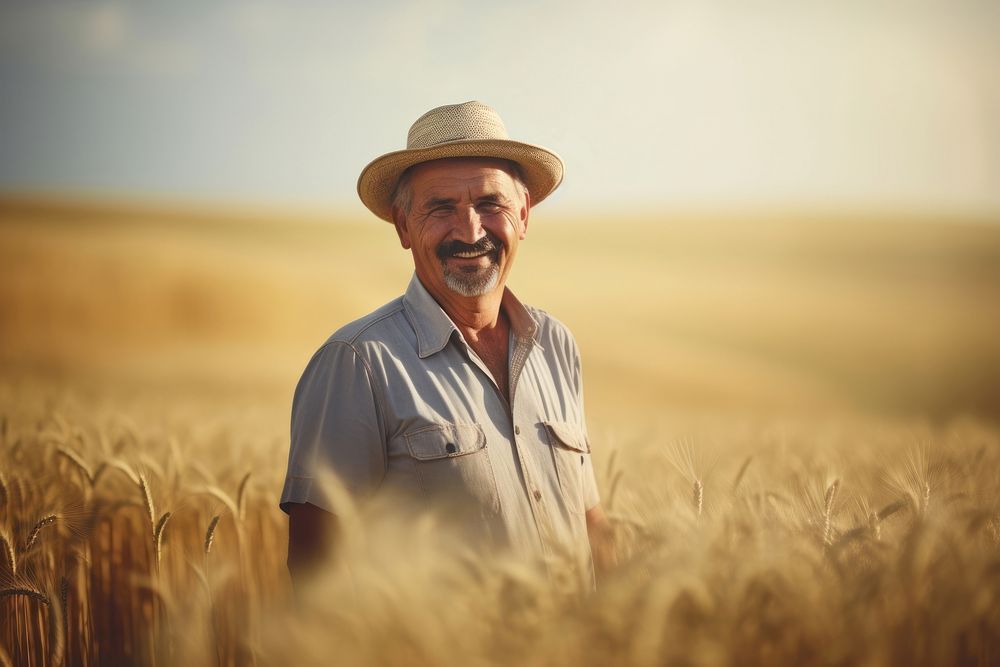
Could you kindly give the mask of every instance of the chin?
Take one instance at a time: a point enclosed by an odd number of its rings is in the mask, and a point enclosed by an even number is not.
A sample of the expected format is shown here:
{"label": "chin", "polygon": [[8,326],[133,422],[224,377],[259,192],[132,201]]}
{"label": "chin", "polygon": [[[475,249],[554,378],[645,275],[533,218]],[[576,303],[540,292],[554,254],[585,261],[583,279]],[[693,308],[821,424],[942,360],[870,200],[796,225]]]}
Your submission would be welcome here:
{"label": "chin", "polygon": [[484,296],[495,290],[500,284],[500,269],[494,265],[488,271],[471,273],[446,271],[443,276],[444,282],[448,289],[463,296],[472,297]]}

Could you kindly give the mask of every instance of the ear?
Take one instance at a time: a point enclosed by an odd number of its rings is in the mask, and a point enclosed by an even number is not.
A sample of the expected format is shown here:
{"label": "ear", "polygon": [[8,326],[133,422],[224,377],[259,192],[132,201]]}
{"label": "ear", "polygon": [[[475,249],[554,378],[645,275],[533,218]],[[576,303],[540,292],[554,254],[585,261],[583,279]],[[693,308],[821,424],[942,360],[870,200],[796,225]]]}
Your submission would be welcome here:
{"label": "ear", "polygon": [[394,206],[392,210],[392,215],[394,222],[395,229],[399,238],[402,248],[407,249],[411,248],[410,238],[408,229],[406,225],[406,216],[404,212],[398,208]]}
{"label": "ear", "polygon": [[523,202],[522,206],[519,210],[519,218],[521,222],[521,229],[519,239],[522,240],[526,237],[531,206],[531,200],[529,191],[525,187],[523,194]]}

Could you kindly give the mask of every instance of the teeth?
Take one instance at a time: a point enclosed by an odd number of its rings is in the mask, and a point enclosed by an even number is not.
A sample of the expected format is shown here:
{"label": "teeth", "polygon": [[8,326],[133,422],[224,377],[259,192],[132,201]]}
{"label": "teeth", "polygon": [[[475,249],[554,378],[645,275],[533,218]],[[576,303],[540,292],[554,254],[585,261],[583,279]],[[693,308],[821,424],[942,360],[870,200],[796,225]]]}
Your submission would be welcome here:
{"label": "teeth", "polygon": [[484,252],[462,252],[454,253],[454,257],[467,258],[473,258],[481,256],[487,254],[485,250]]}

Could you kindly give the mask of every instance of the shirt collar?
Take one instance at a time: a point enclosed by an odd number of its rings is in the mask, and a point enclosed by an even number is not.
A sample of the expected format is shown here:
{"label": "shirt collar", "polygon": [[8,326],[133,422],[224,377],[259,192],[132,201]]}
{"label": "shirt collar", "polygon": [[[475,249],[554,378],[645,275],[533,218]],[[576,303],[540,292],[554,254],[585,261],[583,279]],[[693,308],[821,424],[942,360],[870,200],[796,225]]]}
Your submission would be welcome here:
{"label": "shirt collar", "polygon": [[[447,344],[453,332],[458,331],[457,327],[423,285],[414,272],[403,298],[403,305],[416,335],[418,356],[425,358],[442,350]],[[538,325],[526,307],[505,287],[501,302],[501,307],[507,315],[511,325],[512,333],[519,339],[531,340],[537,343]]]}

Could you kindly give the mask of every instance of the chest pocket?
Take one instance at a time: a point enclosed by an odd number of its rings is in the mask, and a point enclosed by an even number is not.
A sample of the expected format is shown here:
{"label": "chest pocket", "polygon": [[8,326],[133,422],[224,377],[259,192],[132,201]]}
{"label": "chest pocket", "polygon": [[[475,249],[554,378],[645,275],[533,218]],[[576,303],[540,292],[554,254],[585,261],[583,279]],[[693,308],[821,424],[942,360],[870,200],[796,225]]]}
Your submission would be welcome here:
{"label": "chest pocket", "polygon": [[497,515],[500,511],[499,497],[484,432],[478,424],[435,424],[417,429],[404,434],[407,450],[411,458],[420,489],[426,496],[446,504],[444,509],[451,514],[488,517]]}
{"label": "chest pocket", "polygon": [[584,431],[579,425],[568,422],[544,421],[551,447],[561,492],[569,510],[581,514],[585,512],[584,487],[585,462],[590,453],[590,448]]}

